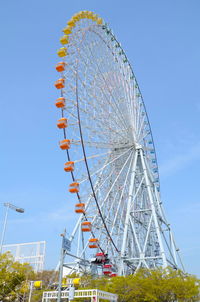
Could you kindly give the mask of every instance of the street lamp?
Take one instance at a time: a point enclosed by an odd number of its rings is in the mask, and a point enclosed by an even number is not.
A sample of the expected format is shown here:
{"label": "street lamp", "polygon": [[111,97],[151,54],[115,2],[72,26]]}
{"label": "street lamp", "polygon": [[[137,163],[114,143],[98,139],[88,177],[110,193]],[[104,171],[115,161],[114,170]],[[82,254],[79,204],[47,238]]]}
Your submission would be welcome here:
{"label": "street lamp", "polygon": [[7,222],[8,212],[9,208],[19,213],[24,213],[24,209],[22,208],[20,208],[10,203],[4,203],[4,205],[6,208],[6,213],[5,215],[3,228],[1,240],[0,249],[0,254],[2,253],[3,243],[5,235],[6,228]]}

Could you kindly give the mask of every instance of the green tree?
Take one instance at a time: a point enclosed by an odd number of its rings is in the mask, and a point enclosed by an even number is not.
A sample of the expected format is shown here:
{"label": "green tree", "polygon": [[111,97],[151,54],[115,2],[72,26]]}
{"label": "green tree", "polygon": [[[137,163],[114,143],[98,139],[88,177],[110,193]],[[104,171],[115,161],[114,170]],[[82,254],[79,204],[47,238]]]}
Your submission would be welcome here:
{"label": "green tree", "polygon": [[170,268],[164,269],[159,268],[151,271],[144,269],[139,270],[136,274],[125,277],[120,277],[112,278],[106,285],[104,289],[112,292],[118,294],[119,298],[119,301],[127,302],[131,301],[140,302],[144,301],[151,302],[155,301],[164,302],[182,301],[187,302],[199,301],[200,295],[199,296],[200,283],[198,279],[194,276],[186,274],[179,270],[174,270]]}
{"label": "green tree", "polygon": [[44,291],[52,290],[52,285],[57,283],[58,281],[58,272],[53,270],[44,270],[44,271],[36,273],[34,277],[34,281],[42,281],[42,289],[33,289],[31,300],[31,302],[37,302],[42,301],[42,296]]}
{"label": "green tree", "polygon": [[175,270],[171,268],[164,269],[160,268],[152,270],[141,269],[135,274],[124,277],[106,278],[93,279],[88,275],[81,278],[81,283],[83,288],[96,288],[118,294],[118,301],[123,302],[145,302],[172,302],[176,301],[183,302],[192,302],[199,301],[200,299],[199,291],[200,287],[200,283],[198,279],[194,276],[186,274],[179,270]]}
{"label": "green tree", "polygon": [[35,279],[33,280],[38,281],[36,280],[40,281],[41,279],[42,283],[42,287],[46,289],[48,289],[50,285],[56,282],[58,282],[58,271],[50,270],[44,270],[44,271],[36,273],[35,275]]}
{"label": "green tree", "polygon": [[[118,302],[171,302],[193,302],[200,301],[200,296],[199,292],[200,286],[200,281],[194,276],[186,274],[179,270],[175,270],[171,268],[163,269],[159,268],[153,270],[141,269],[135,274],[124,277],[120,277],[108,278],[110,277],[94,278],[88,274],[81,277],[79,289],[87,289],[96,288],[118,294]],[[28,280],[43,280],[43,286],[41,290],[34,290],[32,296],[31,302],[40,302],[42,299],[42,294],[44,290],[52,290],[51,285],[53,284],[57,284],[58,274],[53,271],[44,271],[42,272],[30,277],[30,275]],[[23,281],[17,289],[18,297],[23,293],[26,298],[24,301],[27,301],[28,282]],[[17,294],[12,293],[9,297],[9,301],[13,301]],[[77,275],[66,276],[70,278],[78,277]],[[84,301],[82,299],[75,299],[74,302]],[[8,299],[4,300],[0,297],[0,301],[8,301]]]}
{"label": "green tree", "polygon": [[32,268],[29,264],[20,264],[19,262],[15,262],[11,254],[9,252],[0,255],[0,301],[4,302],[5,301],[14,301],[18,296],[19,298],[21,294],[22,296],[26,290],[27,292],[27,284],[26,280],[30,279],[34,274]]}

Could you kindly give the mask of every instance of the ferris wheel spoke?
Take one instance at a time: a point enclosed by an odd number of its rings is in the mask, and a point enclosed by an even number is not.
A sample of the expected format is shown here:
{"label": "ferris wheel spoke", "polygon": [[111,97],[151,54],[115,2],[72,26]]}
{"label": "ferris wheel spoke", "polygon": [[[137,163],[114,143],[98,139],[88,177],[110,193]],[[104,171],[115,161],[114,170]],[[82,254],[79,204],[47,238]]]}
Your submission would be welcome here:
{"label": "ferris wheel spoke", "polygon": [[[141,106],[136,106],[136,132],[137,138],[138,140],[140,128],[142,123],[142,120],[144,120],[144,116],[142,110],[141,111]],[[136,94],[136,98],[137,100],[137,96]]]}
{"label": "ferris wheel spoke", "polygon": [[[79,226],[80,226],[80,222],[81,222],[84,216],[85,215],[81,214],[72,233],[69,240],[71,241],[73,240],[75,235],[77,231]],[[93,196],[92,197],[91,194],[86,202],[86,211],[87,211],[90,205],[90,204],[92,201]],[[99,190],[100,188],[98,180],[97,182],[94,186],[95,190]]]}
{"label": "ferris wheel spoke", "polygon": [[[117,120],[118,121],[119,120],[122,121],[120,117],[120,120],[117,113],[116,117],[118,117],[118,120],[116,119],[114,117],[114,121],[118,124]],[[102,88],[100,86],[100,89],[102,93],[102,94],[105,98],[105,94]],[[113,105],[112,105],[111,101],[109,101],[109,106],[110,104],[112,107],[113,109]],[[83,84],[82,80],[81,80],[79,76],[79,81]],[[90,105],[94,106],[94,105],[90,103]],[[127,126],[125,126],[125,129],[127,129]],[[85,85],[84,83],[83,88]],[[81,59],[81,54],[80,57]],[[100,72],[99,74],[101,74]],[[88,91],[87,92],[88,94]],[[93,98],[93,95],[92,96]],[[82,108],[81,109],[82,111]]]}
{"label": "ferris wheel spoke", "polygon": [[140,121],[139,125],[137,127],[137,137],[139,138],[142,134],[143,131],[145,127],[145,117],[143,116]]}
{"label": "ferris wheel spoke", "polygon": [[[95,137],[101,139],[101,140],[105,140],[107,137],[107,132],[102,132],[101,135],[99,134],[97,130],[91,130],[91,125],[90,127],[85,125],[83,121],[82,125],[84,125],[85,129],[91,132],[90,133],[90,134],[94,134]],[[106,145],[110,143],[108,142],[109,143],[102,141],[98,141],[100,142],[96,142],[95,144],[104,144]],[[112,132],[116,134],[116,136],[121,137],[123,137],[121,132],[120,134],[120,132],[118,133],[114,131]],[[94,145],[94,142],[89,141],[85,141],[85,143],[92,146],[93,145]],[[72,125],[78,126],[78,123],[73,123],[75,124],[69,124],[69,126],[74,126]],[[125,136],[124,137],[124,141],[126,141],[127,140]],[[75,137],[79,138],[79,134]],[[77,129],[76,131],[78,131]],[[108,130],[109,132],[109,129]]]}
{"label": "ferris wheel spoke", "polygon": [[[123,84],[124,84],[125,94],[126,96],[127,94],[127,103],[129,108],[130,116],[131,117],[129,117],[131,121],[134,121],[135,117],[133,111],[133,106],[134,106],[132,102],[133,98],[132,99],[133,83],[131,86],[131,83],[127,81],[129,80],[127,78],[131,79],[131,71],[130,69],[128,76],[126,70],[127,70],[127,66],[126,68],[124,64],[122,66],[123,71],[123,75],[124,75],[122,79],[124,79]],[[134,127],[133,126],[132,130],[135,131]],[[128,77],[126,78],[125,79],[125,74]]]}
{"label": "ferris wheel spoke", "polygon": [[[112,131],[114,137],[123,138],[126,143],[127,139],[127,136],[125,130],[121,131],[119,131],[113,130],[113,128],[105,125],[106,121],[104,121],[104,125],[102,128],[103,122],[103,121],[98,120],[95,118],[91,121],[91,125],[85,124],[85,122],[81,123],[86,126],[84,127],[91,132],[89,133],[94,133],[95,135],[100,137],[101,138],[105,140],[107,138],[108,140],[109,136],[108,135],[109,131]],[[102,132],[100,136],[99,132],[95,128],[92,130],[91,131],[92,123],[94,127],[94,122],[96,122],[96,128],[97,128],[101,127],[103,131]]]}
{"label": "ferris wheel spoke", "polygon": [[138,139],[139,142],[143,142],[149,135],[150,134],[150,130],[145,130],[147,131],[143,131],[143,132],[139,138]]}
{"label": "ferris wheel spoke", "polygon": [[[109,87],[108,86],[105,78],[103,74],[100,69],[99,65],[97,65],[97,67],[98,71],[101,76],[101,78],[102,78],[106,88],[107,88],[107,90],[113,101],[113,103],[111,103],[109,102],[112,107],[113,107],[113,104],[115,104],[115,108],[118,110],[115,110],[116,114],[120,117],[119,118],[124,125],[125,129],[128,128],[128,127],[125,122],[124,117],[117,104],[111,92]],[[88,47],[89,51],[90,49],[90,54],[93,58],[94,59],[95,59],[91,50],[89,46]],[[104,94],[103,92],[104,96],[106,96],[105,93]]]}
{"label": "ferris wheel spoke", "polygon": [[130,165],[129,165],[125,179],[123,188],[119,199],[118,206],[116,210],[116,213],[114,217],[113,223],[111,229],[111,235],[113,235],[113,232],[116,225],[116,221],[119,213],[119,211],[121,207],[123,198],[124,198],[124,192],[127,186],[129,179],[128,181],[128,177],[130,172],[131,165],[132,167],[133,157],[130,161]]}
{"label": "ferris wheel spoke", "polygon": [[109,189],[106,195],[106,196],[103,201],[102,204],[106,201],[109,196],[109,195],[111,191],[115,185],[120,176],[124,169],[127,164],[128,160],[129,161],[132,154],[130,153],[126,160],[119,171],[118,175],[117,176],[113,182],[111,187]]}
{"label": "ferris wheel spoke", "polygon": [[115,170],[114,168],[113,168],[108,175],[105,176],[105,174],[103,179],[101,183],[99,179],[99,181],[98,185],[95,191],[96,195],[98,193],[103,186],[109,179],[113,174]]}
{"label": "ferris wheel spoke", "polygon": [[[130,123],[132,124],[133,119],[134,121],[133,109],[134,104],[132,102],[133,98],[132,96],[133,84],[131,88],[130,83],[129,84],[129,89],[127,89],[127,82],[126,75],[128,78],[128,76],[125,71],[125,68],[129,70],[130,68],[129,65],[125,67],[125,65],[123,62],[121,65],[122,73],[122,75],[120,79],[120,81],[119,85],[121,82],[124,88],[124,95],[126,98],[126,102],[129,107],[128,113],[129,111],[130,115]],[[131,69],[130,71],[129,80],[132,76],[132,72]],[[134,131],[134,126],[132,130]]]}
{"label": "ferris wheel spoke", "polygon": [[132,98],[133,96],[133,109],[134,121],[135,135],[136,135],[135,139],[137,140],[137,131],[138,115],[138,105],[139,105],[137,101],[138,101],[137,96],[137,90],[136,81],[134,77],[133,82],[133,84],[134,88]]}
{"label": "ferris wheel spoke", "polygon": [[[125,130],[121,131],[116,131],[114,127],[113,129],[110,124],[107,128],[107,121],[105,120],[97,119],[96,117],[92,119],[91,118],[91,122],[94,123],[94,121],[96,121],[98,126],[98,122],[100,127],[101,126],[103,125],[103,129],[105,129],[109,132],[110,130],[112,133],[116,133],[116,135],[118,135],[122,136],[124,133],[124,139],[126,139],[125,134],[126,134]],[[90,120],[90,118],[89,112],[88,112],[84,109],[83,109],[81,105],[80,109],[82,113],[83,112],[86,116],[87,114],[87,120]],[[76,115],[69,112],[69,114],[76,118],[77,119]],[[115,118],[114,120],[116,124],[116,125],[120,125],[116,122]],[[88,101],[88,103],[92,105],[93,104]],[[91,132],[91,125],[89,128]],[[74,106],[76,106],[75,102],[74,101]],[[79,99],[81,101],[82,101],[80,97]],[[83,126],[84,124],[86,122],[83,122]]]}
{"label": "ferris wheel spoke", "polygon": [[[105,197],[100,206],[100,210],[101,209],[103,208],[108,197],[108,196],[115,185],[115,184],[117,180],[121,174],[128,161],[130,158],[131,154],[130,154],[123,166],[120,171],[118,176],[117,177],[114,181],[113,184],[108,193]],[[98,217],[96,213],[96,216],[93,218],[92,223],[92,225],[97,217]],[[98,190],[101,188],[99,187],[96,189]],[[113,173],[108,176],[111,177],[111,176]],[[105,179],[104,182],[105,184]],[[113,171],[114,173],[114,170]]]}
{"label": "ferris wheel spoke", "polygon": [[[97,185],[95,187],[95,191],[96,195],[101,189],[102,191],[102,188],[107,181],[108,181],[111,176],[112,178],[113,172],[114,174],[114,169],[106,176],[104,175],[102,182],[100,178],[97,182]],[[96,219],[98,216],[97,212],[96,214],[93,218],[92,223],[93,225],[93,223]],[[100,209],[102,209],[104,204],[105,203],[101,204]]]}
{"label": "ferris wheel spoke", "polygon": [[[106,167],[108,167],[110,165],[116,163],[114,162],[118,160],[122,157],[132,149],[133,148],[131,148],[127,150],[121,154],[113,158],[114,157],[108,157],[105,162],[105,164],[102,164],[101,168],[100,168],[97,170],[93,172],[92,170],[91,172],[91,177],[92,177],[100,172],[104,171]],[[88,177],[84,177],[86,178],[81,181],[83,182],[88,180]],[[109,152],[106,154],[110,154]]]}
{"label": "ferris wheel spoke", "polygon": [[[110,175],[109,173],[106,177],[103,173],[104,171],[104,169],[100,170],[102,171],[98,171],[101,172],[98,177],[98,179],[94,185],[95,193],[97,194],[101,189],[104,184],[104,183],[108,181],[109,177],[111,177],[114,171],[114,167],[112,171],[111,169]],[[87,204],[89,204],[87,203],[92,200],[90,199],[94,197],[91,195],[90,194],[89,200],[90,201],[87,201],[86,204],[86,209],[88,208]],[[105,162],[105,166],[106,166],[106,162],[107,164],[109,159],[108,157]]]}
{"label": "ferris wheel spoke", "polygon": [[105,206],[104,208],[103,211],[103,213],[102,213],[105,218],[105,222],[108,226],[110,232],[112,219],[113,218],[112,215],[115,208],[116,202],[116,200],[118,196],[118,192],[116,192],[114,196],[113,198],[112,196],[111,203],[110,201],[106,208]]}
{"label": "ferris wheel spoke", "polygon": [[[86,157],[87,160],[96,158],[111,154],[111,151],[108,151],[110,152],[96,154],[91,156],[88,156]],[[78,163],[86,160],[84,159],[86,158],[81,158],[81,159],[74,160],[74,163]]]}
{"label": "ferris wheel spoke", "polygon": [[[128,161],[130,160],[131,154],[130,154],[127,159],[123,166],[122,167],[118,175],[113,182],[111,187],[109,189],[100,206],[100,209],[102,209],[109,196],[109,195],[116,183],[122,172],[127,164]],[[96,215],[93,220],[97,218],[97,215]]]}
{"label": "ferris wheel spoke", "polygon": [[66,108],[64,109],[65,111],[66,113],[67,111],[68,117],[70,120],[71,118],[77,122],[78,124],[78,119],[76,115],[76,114],[73,113],[69,111],[70,110]]}

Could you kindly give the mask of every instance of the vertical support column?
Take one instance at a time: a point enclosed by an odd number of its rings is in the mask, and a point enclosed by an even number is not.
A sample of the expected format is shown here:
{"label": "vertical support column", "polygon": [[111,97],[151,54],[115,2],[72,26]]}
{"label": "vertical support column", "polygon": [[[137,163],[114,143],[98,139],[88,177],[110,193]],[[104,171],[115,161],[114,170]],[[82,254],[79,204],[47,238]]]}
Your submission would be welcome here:
{"label": "vertical support column", "polygon": [[160,227],[158,221],[155,208],[154,201],[151,189],[151,185],[147,172],[147,168],[144,159],[143,151],[144,150],[140,149],[140,154],[141,162],[145,179],[146,185],[151,207],[153,218],[153,220],[155,224],[156,232],[157,234],[160,247],[161,254],[163,262],[163,267],[167,267],[167,263],[166,256],[164,250],[163,244],[160,231]]}
{"label": "vertical support column", "polygon": [[79,225],[78,234],[78,238],[77,247],[77,251],[76,256],[79,257],[80,257],[80,248],[81,234],[81,224]]}
{"label": "vertical support column", "polygon": [[33,288],[34,281],[30,281],[29,285],[30,287],[29,295],[28,302],[31,302],[31,300]]}
{"label": "vertical support column", "polygon": [[2,252],[3,244],[4,240],[6,227],[7,223],[7,220],[9,207],[7,204],[6,209],[6,214],[5,215],[3,228],[1,240],[0,247],[0,255]]}
{"label": "vertical support column", "polygon": [[15,260],[16,261],[20,261],[19,256],[20,258],[20,249],[21,245],[17,245],[16,249]]}
{"label": "vertical support column", "polygon": [[129,190],[129,195],[128,199],[127,208],[126,214],[124,231],[122,244],[121,255],[121,261],[119,275],[123,275],[124,265],[123,257],[125,256],[125,252],[127,241],[128,230],[130,219],[130,213],[132,204],[134,189],[135,176],[136,172],[138,155],[138,151],[136,149],[134,156],[133,165],[131,171],[131,180]]}
{"label": "vertical support column", "polygon": [[42,272],[44,268],[45,255],[46,251],[46,241],[44,241],[43,244],[42,256],[41,260],[42,258],[41,268],[40,268]]}
{"label": "vertical support column", "polygon": [[36,246],[36,270],[37,272],[40,271],[40,242],[38,242]]}
{"label": "vertical support column", "polygon": [[64,258],[65,254],[64,243],[66,231],[66,229],[62,235],[61,234],[62,238],[62,242],[61,253],[60,259],[59,274],[58,290],[57,302],[60,302],[61,300],[61,289],[62,285],[63,269]]}
{"label": "vertical support column", "polygon": [[[169,224],[167,224],[168,229],[169,233],[170,243],[171,253],[172,253],[171,255],[173,259],[174,263],[175,266],[178,267],[178,264],[177,257],[175,244],[172,232]],[[160,201],[160,197],[159,194],[155,188],[155,193],[157,201],[158,209],[159,207],[160,215],[164,218],[165,224],[166,222],[165,214]]]}
{"label": "vertical support column", "polygon": [[170,234],[170,241],[173,253],[173,255],[174,261],[176,266],[178,267],[177,259],[176,254],[176,250],[173,237],[171,230],[172,229],[169,230]]}

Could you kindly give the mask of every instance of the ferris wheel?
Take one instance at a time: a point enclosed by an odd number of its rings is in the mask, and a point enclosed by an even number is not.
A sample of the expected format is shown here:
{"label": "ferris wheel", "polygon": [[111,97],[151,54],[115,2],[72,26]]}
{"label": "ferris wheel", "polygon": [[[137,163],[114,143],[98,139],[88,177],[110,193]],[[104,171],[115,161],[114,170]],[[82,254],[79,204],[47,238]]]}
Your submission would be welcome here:
{"label": "ferris wheel", "polygon": [[66,153],[66,161],[64,165],[64,171],[71,174],[72,181],[69,185],[69,194],[75,195],[77,201],[74,205],[74,210],[77,216],[77,222],[69,239],[71,246],[71,251],[66,252],[69,261],[65,265],[73,271],[107,275],[111,276],[131,274],[141,267],[171,266],[177,268],[179,264],[178,248],[176,247],[170,226],[166,220],[160,199],[159,176],[155,150],[150,126],[144,103],[135,75],[121,46],[108,26],[99,16],[89,11],[81,11],[73,16],[68,22],[60,41],[63,46],[58,51],[58,56],[63,59],[56,66],[59,76],[54,86],[60,91],[60,95],[55,104],[61,114],[56,126],[63,132],[63,138],[60,142],[61,151]]}

